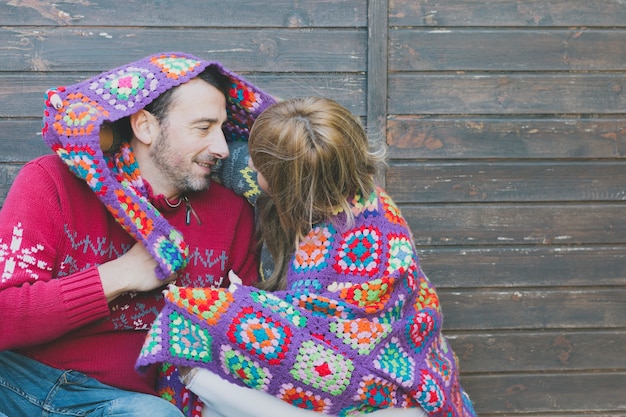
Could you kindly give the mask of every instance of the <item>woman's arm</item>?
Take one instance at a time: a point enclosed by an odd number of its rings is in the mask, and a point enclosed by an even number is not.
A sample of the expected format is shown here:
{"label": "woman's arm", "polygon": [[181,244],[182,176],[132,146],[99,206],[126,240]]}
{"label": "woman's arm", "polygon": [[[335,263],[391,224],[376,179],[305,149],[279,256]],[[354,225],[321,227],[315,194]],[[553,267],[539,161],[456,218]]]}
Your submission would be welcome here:
{"label": "woman's arm", "polygon": [[[195,367],[184,379],[189,380],[186,384],[187,388],[196,394],[202,400],[205,405],[203,409],[202,417],[321,417],[323,414],[293,406],[265,392],[239,386],[222,379],[217,375],[205,369]],[[380,409],[367,415],[373,417],[428,417],[421,408],[404,409],[396,408]]]}

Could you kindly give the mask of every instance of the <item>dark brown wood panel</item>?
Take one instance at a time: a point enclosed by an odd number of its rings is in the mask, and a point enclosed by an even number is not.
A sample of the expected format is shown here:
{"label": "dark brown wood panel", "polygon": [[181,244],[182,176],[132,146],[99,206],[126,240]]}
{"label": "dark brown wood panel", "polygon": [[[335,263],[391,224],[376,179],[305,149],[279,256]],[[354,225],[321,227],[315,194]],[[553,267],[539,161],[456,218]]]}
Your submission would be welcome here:
{"label": "dark brown wood panel", "polygon": [[470,247],[476,245],[522,245],[623,244],[626,233],[626,222],[624,222],[624,203],[601,203],[591,204],[578,203],[552,204],[486,204],[430,204],[402,206],[401,209],[413,232],[415,242],[419,245],[464,245]]}
{"label": "dark brown wood panel", "polygon": [[504,330],[587,329],[623,329],[626,322],[626,287],[616,287],[599,288],[591,287],[570,289],[566,288],[518,289],[469,290],[459,291],[455,289],[439,289],[439,296],[444,313],[444,328],[450,330],[474,330],[483,332],[498,329]]}
{"label": "dark brown wood panel", "polygon": [[461,376],[461,382],[474,402],[480,416],[493,414],[507,416],[517,415],[532,416],[543,415],[570,416],[582,414],[593,415],[626,415],[626,403],[624,399],[624,388],[626,384],[626,373],[622,372],[611,373],[515,374],[475,376]]}
{"label": "dark brown wood panel", "polygon": [[535,118],[510,116],[506,117],[422,117],[418,115],[389,117],[387,138],[390,159],[439,159],[512,158],[529,159],[548,158],[552,159],[613,158],[626,158],[626,118],[622,115],[606,117],[589,117]]}
{"label": "dark brown wood panel", "polygon": [[[598,417],[626,417],[626,412],[614,411],[604,411],[596,411],[584,414],[584,411],[578,413],[576,412],[547,412],[527,414],[528,413],[520,413],[520,415],[536,417],[591,417],[589,416]],[[494,417],[513,416],[519,414],[505,413],[506,414],[498,413],[480,413],[479,416],[482,417]]]}
{"label": "dark brown wood panel", "polygon": [[[366,80],[363,74],[343,73],[298,74],[294,73],[281,76],[275,74],[255,73],[247,73],[243,76],[269,93],[282,99],[304,95],[319,95],[333,98],[347,107],[357,115],[362,116],[366,114]],[[13,73],[0,75],[0,123],[4,123],[1,118],[38,118],[43,116],[43,95],[47,89],[56,86],[73,84],[83,80],[90,76],[97,75],[100,71],[80,75],[64,72],[48,74],[32,73],[25,74]],[[0,127],[0,141],[4,134]]]}
{"label": "dark brown wood panel", "polygon": [[410,163],[406,162],[390,164],[387,174],[387,189],[397,203],[409,203],[415,201],[422,203],[445,202],[534,202],[557,201],[626,201],[626,161],[607,162],[587,161],[557,162],[553,161],[509,162],[445,162]]}
{"label": "dark brown wood panel", "polygon": [[614,114],[626,108],[626,80],[623,74],[613,73],[500,73],[478,74],[453,74],[391,73],[389,79],[389,113],[393,115],[434,115],[439,114],[510,115],[531,114],[535,115],[576,114]]}
{"label": "dark brown wood panel", "polygon": [[33,25],[109,26],[152,27],[233,27],[237,28],[250,27],[364,27],[367,22],[367,3],[360,0],[333,0],[313,1],[283,0],[261,1],[239,0],[201,0],[151,1],[103,0],[51,2],[52,1],[15,1],[0,1],[0,26]]}
{"label": "dark brown wood panel", "polygon": [[487,1],[481,0],[436,1],[424,0],[389,0],[389,26],[422,26],[469,27],[475,26],[494,27],[566,27],[575,26],[594,27],[623,26],[626,21],[626,8],[621,0],[491,0]]}
{"label": "dark brown wood panel", "polygon": [[626,334],[625,330],[605,331],[554,331],[550,330],[532,331],[507,331],[460,333],[452,332],[448,333],[444,331],[460,361],[461,370],[466,373],[554,372],[573,371],[611,371],[617,369],[626,369],[626,356],[623,350],[626,345]]}
{"label": "dark brown wood panel", "polygon": [[68,71],[97,72],[140,59],[149,54],[167,51],[181,51],[221,62],[230,69],[240,72],[250,71],[287,73],[294,72],[366,72],[367,48],[367,29],[319,29],[312,33],[310,29],[242,29],[236,30],[184,28],[131,28],[109,27],[87,28],[57,27],[17,28],[0,27],[0,53],[1,71]]}
{"label": "dark brown wood panel", "polygon": [[7,163],[23,163],[38,156],[51,152],[42,140],[41,135],[42,119],[16,121],[9,119],[0,119],[0,150],[0,167]]}
{"label": "dark brown wood panel", "polygon": [[447,247],[435,246],[418,248],[422,267],[429,279],[439,288],[462,290],[472,288],[496,288],[509,289],[519,287],[547,288],[552,287],[622,286],[626,286],[626,245],[621,244],[612,246],[602,245],[587,246],[579,245],[563,246],[553,245],[531,246],[476,246]]}
{"label": "dark brown wood panel", "polygon": [[540,417],[591,417],[589,416],[598,417],[626,417],[626,412],[614,411],[606,411],[595,411],[584,414],[586,413],[584,411],[580,412],[549,412],[531,413],[533,414],[525,413],[514,414],[512,413],[480,413],[479,416],[482,417],[499,417],[521,415],[525,416]]}
{"label": "dark brown wood panel", "polygon": [[23,164],[0,164],[0,209],[3,204],[7,194],[17,174],[21,168]]}
{"label": "dark brown wood panel", "polygon": [[480,71],[562,71],[593,70],[598,71],[626,69],[624,46],[626,42],[626,30],[577,28],[569,30],[565,29],[535,30],[531,31],[523,29],[474,29],[436,30],[422,28],[418,29],[401,29],[389,30],[389,71],[449,71],[453,70]]}

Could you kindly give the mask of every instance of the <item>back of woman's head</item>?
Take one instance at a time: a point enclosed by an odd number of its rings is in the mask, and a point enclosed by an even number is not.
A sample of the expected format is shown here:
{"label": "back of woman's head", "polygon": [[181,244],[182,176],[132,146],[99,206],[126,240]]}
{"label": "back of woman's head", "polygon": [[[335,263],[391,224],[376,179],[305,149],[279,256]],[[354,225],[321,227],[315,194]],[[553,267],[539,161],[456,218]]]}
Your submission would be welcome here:
{"label": "back of woman's head", "polygon": [[286,231],[294,233],[297,241],[307,233],[313,224],[331,217],[343,208],[350,222],[353,217],[347,201],[357,193],[368,194],[374,189],[373,176],[376,172],[377,166],[384,159],[370,152],[367,136],[358,118],[347,109],[333,100],[316,97],[307,97],[280,102],[267,109],[257,119],[251,129],[249,147],[254,166],[265,178],[268,184],[269,192],[282,226]]}

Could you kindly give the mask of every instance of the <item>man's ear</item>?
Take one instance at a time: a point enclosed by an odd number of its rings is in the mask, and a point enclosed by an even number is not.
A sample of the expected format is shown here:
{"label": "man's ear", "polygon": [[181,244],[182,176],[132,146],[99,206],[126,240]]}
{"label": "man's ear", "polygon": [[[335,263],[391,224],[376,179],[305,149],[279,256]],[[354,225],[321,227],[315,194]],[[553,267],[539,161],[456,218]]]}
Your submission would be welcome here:
{"label": "man's ear", "polygon": [[141,142],[147,145],[150,145],[158,133],[159,124],[155,116],[143,109],[130,116],[130,123],[134,136]]}

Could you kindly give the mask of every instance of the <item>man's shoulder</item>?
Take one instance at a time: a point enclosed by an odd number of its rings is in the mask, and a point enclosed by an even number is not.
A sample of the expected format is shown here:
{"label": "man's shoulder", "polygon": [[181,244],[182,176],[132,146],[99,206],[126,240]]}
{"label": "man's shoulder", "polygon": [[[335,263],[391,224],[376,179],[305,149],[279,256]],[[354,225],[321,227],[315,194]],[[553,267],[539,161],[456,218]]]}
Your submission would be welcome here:
{"label": "man's shoulder", "polygon": [[65,162],[55,154],[48,154],[32,159],[23,166],[18,175],[28,182],[35,181],[45,187],[50,187],[51,184],[56,184],[56,188],[65,188],[63,189],[78,191],[76,187],[83,188],[88,186],[85,182],[77,177],[69,168]]}
{"label": "man's shoulder", "polygon": [[62,175],[67,174],[71,174],[71,172],[66,164],[55,154],[46,154],[33,159],[28,162],[24,165],[24,168],[28,168],[37,166],[42,168],[49,172],[54,173],[58,173]]}

